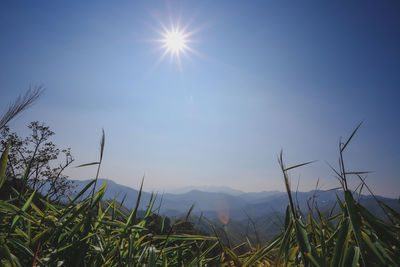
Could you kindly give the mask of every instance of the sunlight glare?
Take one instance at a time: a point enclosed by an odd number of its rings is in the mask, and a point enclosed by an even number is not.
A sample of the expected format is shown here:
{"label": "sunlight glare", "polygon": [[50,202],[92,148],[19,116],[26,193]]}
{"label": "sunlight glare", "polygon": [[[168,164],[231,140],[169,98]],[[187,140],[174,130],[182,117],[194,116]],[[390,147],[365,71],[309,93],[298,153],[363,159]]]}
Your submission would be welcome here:
{"label": "sunlight glare", "polygon": [[183,32],[175,30],[173,30],[166,33],[164,41],[164,44],[167,50],[168,50],[172,53],[176,54],[182,51],[185,49],[187,40],[186,41],[185,36]]}
{"label": "sunlight glare", "polygon": [[168,29],[165,25],[161,24],[163,30],[159,32],[162,38],[156,41],[161,42],[161,47],[164,51],[160,59],[161,61],[168,53],[172,59],[176,58],[179,67],[181,63],[181,54],[182,54],[188,57],[188,52],[193,52],[193,51],[188,44],[192,41],[188,38],[194,33],[186,31],[186,27],[181,28],[178,22],[176,25],[172,24]]}

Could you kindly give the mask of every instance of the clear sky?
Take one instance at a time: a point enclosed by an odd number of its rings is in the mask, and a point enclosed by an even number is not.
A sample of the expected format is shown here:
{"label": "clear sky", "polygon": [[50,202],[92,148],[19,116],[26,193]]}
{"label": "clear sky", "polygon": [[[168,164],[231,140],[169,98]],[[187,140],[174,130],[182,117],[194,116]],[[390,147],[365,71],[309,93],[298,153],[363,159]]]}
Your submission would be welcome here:
{"label": "clear sky", "polygon": [[[246,191],[283,190],[283,183],[276,156],[282,147],[288,165],[313,160],[319,161],[292,173],[293,185],[300,178],[300,190],[312,190],[318,178],[324,190],[338,185],[325,161],[337,166],[338,141],[340,136],[347,138],[359,121],[366,121],[345,154],[348,169],[373,171],[366,180],[376,193],[396,197],[400,194],[399,166],[400,160],[400,107],[400,5],[398,1],[300,1],[101,1],[0,1],[0,105],[4,110],[8,103],[31,85],[42,84],[48,89],[37,104],[9,125],[23,135],[28,122],[35,120],[44,121],[57,133],[53,141],[61,147],[71,147],[77,165],[97,160],[101,127],[106,130],[106,147],[101,176],[137,188],[145,172],[145,190],[164,190],[191,185],[225,185]],[[169,29],[170,21],[188,26],[186,31],[194,31],[189,46],[196,50],[181,58],[181,64],[167,56],[160,62],[163,51],[155,40],[160,39],[161,22]],[[94,168],[79,169],[71,168],[66,171],[72,178],[86,179],[95,176]]]}

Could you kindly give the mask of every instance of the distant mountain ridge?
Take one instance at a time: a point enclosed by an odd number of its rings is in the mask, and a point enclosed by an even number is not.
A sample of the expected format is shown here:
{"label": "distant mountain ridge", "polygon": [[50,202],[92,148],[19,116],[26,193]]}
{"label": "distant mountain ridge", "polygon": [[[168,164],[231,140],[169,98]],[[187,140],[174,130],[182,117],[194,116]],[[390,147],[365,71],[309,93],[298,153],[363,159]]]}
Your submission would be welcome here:
{"label": "distant mountain ridge", "polygon": [[182,194],[187,193],[193,190],[196,190],[205,192],[224,193],[236,196],[244,194],[246,192],[240,191],[242,190],[233,189],[227,186],[186,186],[188,187],[184,187],[171,190],[167,191],[168,193],[175,194]]}
{"label": "distant mountain ridge", "polygon": [[[186,213],[194,203],[193,214],[200,215],[201,213],[208,218],[217,218],[219,212],[223,209],[228,212],[230,218],[241,220],[247,219],[247,217],[256,218],[273,213],[283,213],[288,203],[286,192],[273,191],[253,192],[244,192],[226,187],[201,187],[198,189],[196,187],[186,187],[187,192],[176,194],[168,193],[156,195],[155,207],[160,208],[158,213],[169,216],[178,216]],[[319,208],[328,208],[333,207],[336,200],[336,195],[341,196],[342,191],[328,191],[314,190],[307,192],[299,192],[293,195],[302,211],[307,212],[307,200],[312,204],[313,197]],[[104,199],[116,199],[129,209],[133,208],[136,203],[139,193],[136,189],[118,184],[111,180],[107,180],[107,190]],[[377,203],[372,196],[362,195],[359,201],[368,208],[384,216]],[[152,193],[142,191],[140,208],[144,209],[149,204]],[[399,200],[376,196],[382,201],[396,209],[400,210]],[[76,192],[80,192],[91,180],[75,180]],[[100,188],[106,180],[104,179],[98,179],[96,190]],[[221,190],[225,192],[206,192],[199,189],[205,190],[207,188],[214,191]],[[86,194],[89,194],[90,189]]]}

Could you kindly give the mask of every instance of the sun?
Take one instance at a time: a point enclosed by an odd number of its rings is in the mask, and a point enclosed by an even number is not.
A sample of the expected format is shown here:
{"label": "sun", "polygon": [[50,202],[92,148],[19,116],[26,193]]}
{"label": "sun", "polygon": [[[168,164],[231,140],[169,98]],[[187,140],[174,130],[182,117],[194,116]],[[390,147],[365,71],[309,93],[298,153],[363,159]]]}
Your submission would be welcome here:
{"label": "sun", "polygon": [[180,29],[173,29],[169,31],[168,31],[163,34],[164,39],[162,39],[163,43],[163,48],[165,48],[167,52],[177,56],[180,54],[178,53],[184,53],[187,48],[188,48],[187,43],[188,42],[187,37],[184,32],[179,30]]}
{"label": "sun", "polygon": [[161,38],[156,41],[161,44],[160,48],[164,51],[160,59],[161,62],[165,56],[170,55],[170,59],[176,59],[180,67],[181,61],[181,55],[188,57],[188,52],[195,52],[189,45],[193,40],[189,39],[194,32],[195,31],[187,31],[187,27],[181,27],[179,23],[173,24],[172,22],[170,27],[166,27],[165,25],[161,24],[162,30],[157,32],[161,35]]}

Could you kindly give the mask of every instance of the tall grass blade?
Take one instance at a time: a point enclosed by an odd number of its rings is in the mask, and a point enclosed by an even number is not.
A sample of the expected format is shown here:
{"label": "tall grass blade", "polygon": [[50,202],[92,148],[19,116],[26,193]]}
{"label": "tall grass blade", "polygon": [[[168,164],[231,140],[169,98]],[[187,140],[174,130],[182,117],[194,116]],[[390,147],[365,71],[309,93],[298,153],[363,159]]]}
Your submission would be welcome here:
{"label": "tall grass blade", "polygon": [[284,171],[287,171],[297,168],[307,165],[317,162],[315,161],[308,161],[310,162],[303,163],[289,167],[284,169]]}
{"label": "tall grass blade", "polygon": [[186,222],[187,221],[189,217],[195,206],[195,203],[193,203],[187,213],[185,217]]}
{"label": "tall grass blade", "polygon": [[92,162],[90,163],[82,164],[75,167],[78,168],[83,167],[97,165],[101,163],[99,162]]}
{"label": "tall grass blade", "polygon": [[143,186],[144,181],[144,177],[143,176],[142,180],[138,196],[135,207],[128,218],[125,225],[125,230],[123,231],[127,231],[128,227],[136,220],[136,216],[139,206],[141,198]]}
{"label": "tall grass blade", "polygon": [[353,137],[358,130],[361,126],[363,122],[360,122],[360,123],[355,129],[352,133],[351,135],[342,147],[341,150],[341,152],[343,152]]}
{"label": "tall grass blade", "polygon": [[0,190],[6,179],[6,173],[8,157],[11,140],[9,141],[8,142],[5,150],[2,154],[0,158]]}
{"label": "tall grass blade", "polygon": [[33,105],[34,101],[35,103],[42,93],[43,93],[44,89],[42,86],[39,86],[33,89],[29,88],[27,92],[22,96],[18,96],[16,100],[10,104],[7,110],[0,118],[0,130],[5,127],[8,123],[20,113],[28,108]]}
{"label": "tall grass blade", "polygon": [[355,247],[354,250],[354,256],[352,264],[352,267],[354,267],[358,266],[359,259],[360,255],[360,249],[359,247]]}
{"label": "tall grass blade", "polygon": [[[20,210],[20,212],[25,212],[28,207],[29,207],[32,200],[36,192],[36,189],[30,196],[23,206]],[[20,215],[16,215],[12,222],[11,227],[11,229],[15,229],[14,228],[20,217]]]}

